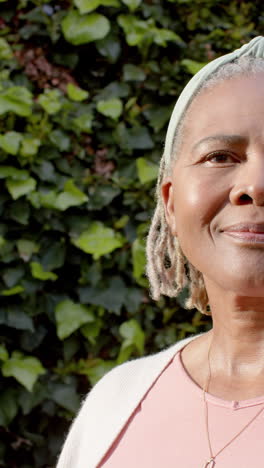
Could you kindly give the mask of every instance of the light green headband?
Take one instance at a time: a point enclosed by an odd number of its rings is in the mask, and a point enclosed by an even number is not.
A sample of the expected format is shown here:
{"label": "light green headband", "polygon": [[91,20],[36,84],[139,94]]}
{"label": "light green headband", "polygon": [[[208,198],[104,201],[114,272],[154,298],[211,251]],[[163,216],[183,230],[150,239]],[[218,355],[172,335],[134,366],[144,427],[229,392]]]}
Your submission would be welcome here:
{"label": "light green headband", "polygon": [[170,161],[174,137],[182,116],[190,101],[195,92],[199,89],[203,82],[207,80],[207,78],[219,68],[227,63],[229,63],[242,56],[251,56],[260,58],[264,58],[264,37],[258,36],[251,40],[249,43],[245,44],[240,48],[230,53],[220,57],[210,62],[205,66],[191,79],[183,90],[178,99],[171,116],[167,132],[165,141],[164,154],[165,164],[168,165]]}

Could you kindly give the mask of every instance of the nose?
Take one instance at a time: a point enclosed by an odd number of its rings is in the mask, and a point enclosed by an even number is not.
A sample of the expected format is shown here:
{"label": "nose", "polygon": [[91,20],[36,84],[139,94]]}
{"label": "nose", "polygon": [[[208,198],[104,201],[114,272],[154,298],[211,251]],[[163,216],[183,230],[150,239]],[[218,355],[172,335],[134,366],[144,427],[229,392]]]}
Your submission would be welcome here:
{"label": "nose", "polygon": [[236,205],[249,204],[253,204],[257,206],[264,206],[264,154],[259,162],[251,162],[251,164],[243,163],[241,165],[237,175],[237,179],[230,192],[230,200],[232,204]]}

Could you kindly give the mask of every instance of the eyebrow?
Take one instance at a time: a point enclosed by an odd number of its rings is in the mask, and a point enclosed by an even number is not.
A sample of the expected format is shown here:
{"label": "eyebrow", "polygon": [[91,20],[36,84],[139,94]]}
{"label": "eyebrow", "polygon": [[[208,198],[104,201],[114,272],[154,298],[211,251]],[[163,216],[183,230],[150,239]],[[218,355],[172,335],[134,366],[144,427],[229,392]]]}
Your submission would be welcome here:
{"label": "eyebrow", "polygon": [[214,135],[204,138],[196,143],[195,144],[192,149],[192,151],[196,151],[199,147],[206,143],[216,142],[228,144],[244,144],[247,142],[247,138],[240,135],[225,135],[217,134],[219,135]]}

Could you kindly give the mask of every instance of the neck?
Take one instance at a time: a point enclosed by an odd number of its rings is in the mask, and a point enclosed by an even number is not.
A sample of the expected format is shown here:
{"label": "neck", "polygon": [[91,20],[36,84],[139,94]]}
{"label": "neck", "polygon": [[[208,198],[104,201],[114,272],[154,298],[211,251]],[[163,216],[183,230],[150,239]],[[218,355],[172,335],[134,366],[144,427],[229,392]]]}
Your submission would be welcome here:
{"label": "neck", "polygon": [[240,296],[232,292],[220,291],[216,285],[206,284],[208,294],[211,308],[213,326],[210,333],[211,337],[211,342],[210,360],[215,372],[219,375],[245,380],[256,378],[264,378],[264,298],[262,298]]}

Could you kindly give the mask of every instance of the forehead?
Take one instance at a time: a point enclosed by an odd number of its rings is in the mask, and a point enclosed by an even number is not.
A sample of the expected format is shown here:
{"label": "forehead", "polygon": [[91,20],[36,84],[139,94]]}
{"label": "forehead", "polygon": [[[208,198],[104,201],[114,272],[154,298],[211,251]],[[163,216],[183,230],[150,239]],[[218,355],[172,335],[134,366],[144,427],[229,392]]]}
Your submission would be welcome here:
{"label": "forehead", "polygon": [[219,134],[228,135],[240,135],[247,138],[257,138],[262,137],[264,143],[264,72],[255,74],[231,78],[220,82],[207,89],[201,91],[201,93],[194,99],[187,112],[184,124],[182,147],[189,147],[195,145],[199,140]]}

